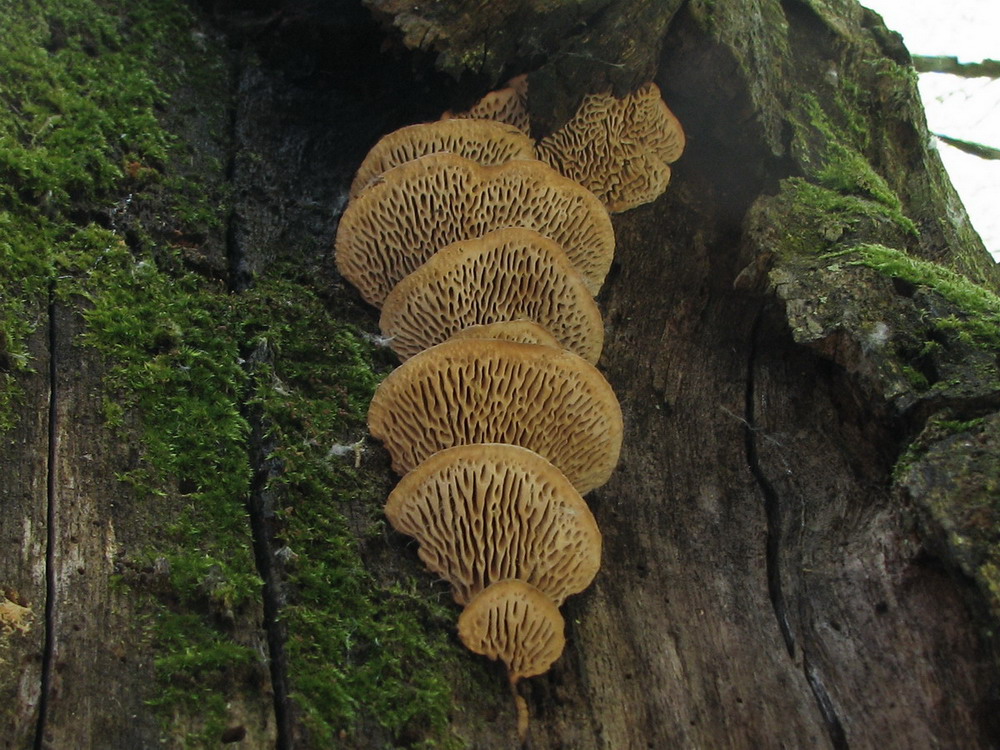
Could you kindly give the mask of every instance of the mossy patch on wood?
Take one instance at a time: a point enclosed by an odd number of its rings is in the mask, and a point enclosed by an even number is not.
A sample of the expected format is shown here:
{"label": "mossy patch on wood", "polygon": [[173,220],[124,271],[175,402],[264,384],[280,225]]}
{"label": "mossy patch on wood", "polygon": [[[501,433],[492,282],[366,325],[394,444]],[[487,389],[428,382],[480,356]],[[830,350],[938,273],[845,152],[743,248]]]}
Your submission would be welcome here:
{"label": "mossy patch on wood", "polygon": [[11,427],[19,391],[16,374],[32,367],[26,339],[41,322],[27,314],[31,301],[44,296],[61,271],[62,262],[77,255],[81,233],[100,223],[95,215],[121,185],[126,159],[160,162],[165,154],[167,136],[156,124],[154,109],[163,99],[146,70],[132,59],[137,51],[121,36],[120,19],[87,0],[65,0],[55,3],[29,2],[4,5],[0,15],[5,41],[0,50],[0,66],[4,82],[0,90],[0,267],[0,429]]}
{"label": "mossy patch on wood", "polygon": [[398,580],[375,577],[366,568],[363,557],[385,548],[381,507],[388,488],[358,465],[367,430],[365,419],[370,398],[380,378],[380,357],[358,331],[334,318],[313,289],[289,269],[277,269],[245,293],[240,301],[251,348],[265,353],[253,368],[255,402],[260,406],[273,450],[268,460],[276,465],[265,490],[275,496],[275,536],[288,602],[280,617],[287,631],[288,682],[291,698],[309,735],[308,746],[323,747],[349,740],[357,727],[376,727],[388,745],[440,747],[454,743],[448,732],[452,688],[445,678],[460,652],[447,635],[455,620],[443,590],[431,591],[402,574]]}
{"label": "mossy patch on wood", "polygon": [[[234,637],[233,622],[250,618],[259,597],[243,500],[249,478],[245,441],[247,429],[239,411],[245,378],[238,364],[237,330],[226,328],[227,293],[223,287],[186,269],[179,248],[168,241],[170,229],[186,219],[151,215],[172,210],[173,198],[158,188],[163,174],[172,171],[178,153],[174,137],[159,123],[172,91],[187,71],[211,64],[213,51],[196,38],[196,20],[186,4],[169,0],[132,3],[127,10],[93,0],[61,0],[52,3],[24,2],[0,12],[7,40],[0,53],[4,79],[0,120],[0,253],[5,272],[0,278],[5,348],[9,355],[0,428],[14,419],[17,373],[31,367],[25,342],[44,321],[27,319],[22,312],[41,301],[76,308],[87,324],[82,342],[100,350],[107,362],[105,428],[138,443],[135,465],[122,468],[122,503],[145,504],[158,527],[148,529],[148,547],[117,559],[120,583],[136,583],[135,599],[144,619],[161,688],[150,692],[149,703],[160,707],[168,724],[186,710],[193,718],[191,734],[174,742],[214,744],[224,728],[228,702],[249,665],[262,666],[262,659],[245,636]],[[180,179],[173,188],[197,201],[198,189]],[[183,54],[186,69],[165,64]]]}
{"label": "mossy patch on wood", "polygon": [[835,115],[828,115],[816,95],[800,94],[791,112],[790,121],[793,126],[792,153],[804,174],[781,179],[778,194],[759,199],[751,211],[748,222],[749,231],[760,238],[757,242],[779,257],[821,254],[866,241],[904,247],[918,236],[917,227],[905,214],[899,197],[876,171],[863,153],[869,137],[863,126],[865,121],[849,101],[843,83],[833,97]]}
{"label": "mossy patch on wood", "polygon": [[1000,346],[1000,297],[988,289],[939,264],[911,257],[905,252],[878,244],[862,244],[836,255],[851,264],[866,266],[886,275],[917,287],[923,287],[938,294],[957,308],[953,314],[929,317],[932,325],[942,331],[955,333],[963,342],[978,349],[995,352]]}
{"label": "mossy patch on wood", "polygon": [[[24,313],[52,301],[77,308],[87,324],[82,343],[99,350],[106,364],[104,430],[134,444],[134,462],[120,472],[123,502],[146,507],[145,547],[127,549],[117,560],[116,590],[136,601],[158,674],[147,700],[163,717],[165,743],[190,747],[216,745],[229,724],[230,704],[239,691],[270,694],[260,631],[261,581],[255,566],[246,502],[251,485],[248,404],[260,405],[273,429],[274,490],[280,497],[291,605],[281,615],[288,631],[290,682],[313,746],[324,747],[372,724],[390,744],[447,744],[452,691],[441,668],[458,651],[446,636],[451,613],[404,576],[396,583],[375,580],[366,570],[362,546],[382,543],[379,512],[382,490],[331,449],[336,442],[363,436],[366,403],[377,381],[370,348],[355,331],[336,321],[306,280],[283,282],[275,275],[244,294],[231,294],[218,261],[227,213],[224,166],[214,146],[180,141],[169,129],[185,117],[213,118],[206,130],[226,131],[227,48],[205,33],[186,2],[147,0],[124,7],[92,0],[61,0],[52,3],[28,2],[0,11],[7,42],[0,54],[5,80],[0,99],[0,368],[0,430],[16,419],[18,374],[32,367],[26,341],[43,322]],[[250,370],[242,356],[265,341],[274,354],[268,365]],[[364,529],[351,521],[367,516]]]}

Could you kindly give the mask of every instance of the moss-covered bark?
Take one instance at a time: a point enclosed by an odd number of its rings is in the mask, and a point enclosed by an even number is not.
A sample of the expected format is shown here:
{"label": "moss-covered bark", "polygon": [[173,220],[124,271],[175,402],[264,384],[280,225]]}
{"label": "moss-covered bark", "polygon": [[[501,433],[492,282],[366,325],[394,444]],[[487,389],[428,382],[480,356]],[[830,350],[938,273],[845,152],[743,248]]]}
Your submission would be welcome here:
{"label": "moss-covered bark", "polygon": [[[445,676],[455,654],[437,606],[404,575],[390,576],[365,566],[364,546],[382,534],[376,512],[385,482],[366,478],[335,446],[362,437],[364,410],[383,364],[346,315],[329,302],[331,290],[300,267],[326,263],[327,231],[308,232],[299,247],[286,233],[306,230],[256,212],[260,176],[281,158],[266,149],[301,148],[294,136],[247,137],[269,113],[255,84],[275,91],[284,83],[252,54],[235,51],[191,6],[166,0],[129,6],[70,1],[9,7],[1,17],[15,43],[6,48],[3,132],[4,368],[3,415],[12,480],[3,489],[3,710],[4,746],[215,746],[221,741],[261,747],[299,742],[320,748],[350,738],[361,746],[447,735],[452,688]],[[327,225],[334,219],[330,207],[289,195],[287,200]]]}

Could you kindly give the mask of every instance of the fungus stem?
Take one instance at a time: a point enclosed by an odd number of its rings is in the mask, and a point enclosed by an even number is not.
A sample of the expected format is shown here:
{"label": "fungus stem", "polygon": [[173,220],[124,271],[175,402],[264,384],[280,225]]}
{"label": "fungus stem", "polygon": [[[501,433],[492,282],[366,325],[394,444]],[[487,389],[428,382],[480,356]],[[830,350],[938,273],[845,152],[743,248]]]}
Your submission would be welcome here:
{"label": "fungus stem", "polygon": [[512,679],[510,683],[511,692],[515,702],[517,717],[517,726],[519,739],[521,747],[526,747],[528,735],[529,721],[529,713],[527,704],[525,700],[517,691],[516,680]]}

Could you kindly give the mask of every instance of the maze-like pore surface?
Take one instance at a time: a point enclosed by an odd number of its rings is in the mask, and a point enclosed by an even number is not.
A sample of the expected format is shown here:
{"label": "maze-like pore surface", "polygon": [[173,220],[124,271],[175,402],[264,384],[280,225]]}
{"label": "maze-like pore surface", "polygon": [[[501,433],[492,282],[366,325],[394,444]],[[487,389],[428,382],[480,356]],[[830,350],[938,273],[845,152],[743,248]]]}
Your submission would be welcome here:
{"label": "maze-like pore surface", "polygon": [[550,346],[559,348],[560,344],[553,335],[541,326],[532,321],[522,319],[470,326],[454,333],[450,338],[455,339],[477,338],[490,339],[497,339],[516,342]]}
{"label": "maze-like pore surface", "polygon": [[391,168],[428,154],[444,152],[453,153],[484,165],[497,165],[513,159],[534,159],[534,144],[531,138],[512,125],[488,120],[453,119],[409,126],[392,132],[381,138],[369,152],[359,168],[351,187],[350,196],[354,198],[375,179]]}
{"label": "maze-like pore surface", "polygon": [[621,99],[616,99],[611,93],[586,96],[575,116],[562,127],[541,141],[537,147],[538,157],[565,175],[591,190],[611,212],[621,212],[654,200],[665,191],[670,179],[670,164],[678,158],[683,150],[685,141],[680,123],[663,101],[655,84],[650,83]]}
{"label": "maze-like pore surface", "polygon": [[453,334],[469,326],[509,320],[528,319],[536,322],[553,334],[562,345],[595,364],[603,347],[603,325],[599,309],[583,281],[557,244],[534,231],[521,228],[509,228],[492,232],[480,238],[455,243],[441,250],[397,285],[385,300],[379,325],[393,349],[403,360],[450,338]]}
{"label": "maze-like pore surface", "polygon": [[528,84],[526,75],[521,75],[510,80],[504,88],[486,94],[467,111],[458,114],[446,113],[443,118],[474,118],[495,121],[512,125],[527,134],[530,134],[530,117],[527,106]]}
{"label": "maze-like pore surface", "polygon": [[440,249],[456,241],[477,238],[493,230],[508,227],[526,227],[557,242],[594,295],[598,291],[608,271],[614,252],[614,234],[608,212],[590,191],[538,161],[518,160],[495,166],[483,166],[455,154],[441,153],[421,157],[389,170],[350,203],[340,222],[335,245],[337,266],[344,278],[357,287],[367,302],[380,307],[392,288]]}
{"label": "maze-like pore surface", "polygon": [[437,453],[404,477],[388,499],[384,510],[394,528],[419,540],[419,556],[426,566],[452,585],[455,601],[464,606],[487,585],[513,577],[530,583],[560,606],[566,597],[587,588],[600,567],[601,537],[597,524],[583,498],[554,466],[532,451],[511,444],[462,445]]}
{"label": "maze-like pore surface", "polygon": [[535,588],[521,581],[511,580],[492,584],[475,597],[459,618],[458,629],[461,640],[470,650],[506,664],[511,682],[544,673],[559,658],[565,645],[564,621],[556,605]]}
{"label": "maze-like pore surface", "polygon": [[484,339],[461,339],[442,343],[406,361],[386,378],[375,393],[368,415],[370,434],[384,442],[396,473],[405,474],[441,449],[476,443],[506,443],[531,449],[559,468],[582,495],[608,480],[619,458],[623,431],[621,410],[611,387],[597,369],[575,354],[545,346]]}

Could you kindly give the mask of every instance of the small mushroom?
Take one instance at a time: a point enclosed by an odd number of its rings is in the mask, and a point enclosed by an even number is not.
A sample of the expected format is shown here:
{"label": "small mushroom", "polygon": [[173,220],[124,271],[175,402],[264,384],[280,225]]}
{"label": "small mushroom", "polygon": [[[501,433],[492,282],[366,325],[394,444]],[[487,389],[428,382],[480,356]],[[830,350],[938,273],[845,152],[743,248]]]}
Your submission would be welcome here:
{"label": "small mushroom", "polygon": [[562,348],[557,339],[543,327],[532,321],[523,319],[470,326],[452,334],[451,340],[470,338],[495,339]]}
{"label": "small mushroom", "polygon": [[580,183],[595,193],[611,212],[621,212],[654,200],[666,190],[671,174],[669,164],[681,156],[686,140],[680,123],[663,101],[657,85],[648,83],[620,100],[609,93],[588,95],[574,116],[562,127],[538,143],[536,150],[539,158],[564,175]]}
{"label": "small mushroom", "polygon": [[519,738],[522,744],[526,741],[529,721],[527,704],[517,691],[516,685],[520,679],[545,673],[559,657],[565,646],[564,621],[556,605],[538,589],[520,580],[508,580],[492,584],[477,595],[460,615],[458,623],[459,636],[465,646],[474,652],[505,663],[512,693],[516,705]]}
{"label": "small mushroom", "polygon": [[505,228],[487,234],[480,238],[456,242],[442,249],[398,283],[384,300],[380,322],[382,333],[389,338],[391,348],[404,360],[472,325],[525,318],[537,322],[554,335],[562,345],[595,364],[603,345],[604,332],[600,311],[582,278],[575,270],[558,244],[534,231],[522,228]]}
{"label": "small mushroom", "polygon": [[487,585],[513,577],[533,584],[558,606],[569,596],[588,587],[601,565],[601,533],[585,501],[558,469],[532,450],[506,444],[474,444],[457,446],[436,453],[403,477],[388,499],[384,512],[395,529],[419,540],[419,557],[427,567],[452,585],[455,601],[464,606]]}
{"label": "small mushroom", "polygon": [[407,360],[380,384],[369,407],[368,422],[371,434],[385,444],[396,472],[404,475],[438,451],[457,445],[480,443],[506,443],[533,449],[561,470],[581,494],[601,485],[610,477],[619,457],[623,432],[621,409],[609,384],[595,367],[571,352],[537,345],[485,339],[458,339],[439,344]]}
{"label": "small mushroom", "polygon": [[614,248],[614,233],[608,213],[591,192],[536,160],[518,160],[487,167],[453,154],[439,153],[424,156],[390,169],[349,204],[340,221],[335,244],[337,266],[342,276],[354,285],[369,303],[380,307],[391,288],[440,249],[456,241],[479,237],[498,228],[521,226],[538,232],[559,244],[592,293],[596,295],[611,264]]}
{"label": "small mushroom", "polygon": [[530,133],[530,118],[527,106],[528,83],[526,74],[511,79],[504,88],[488,93],[468,110],[457,114],[446,112],[441,119],[460,118],[470,118],[496,121],[514,126],[526,134]]}
{"label": "small mushroom", "polygon": [[381,138],[369,152],[359,168],[352,184],[350,194],[352,199],[388,169],[428,154],[444,152],[457,154],[483,165],[501,164],[512,159],[534,159],[534,144],[531,138],[513,126],[499,122],[484,120],[455,119],[412,125],[399,129]]}

